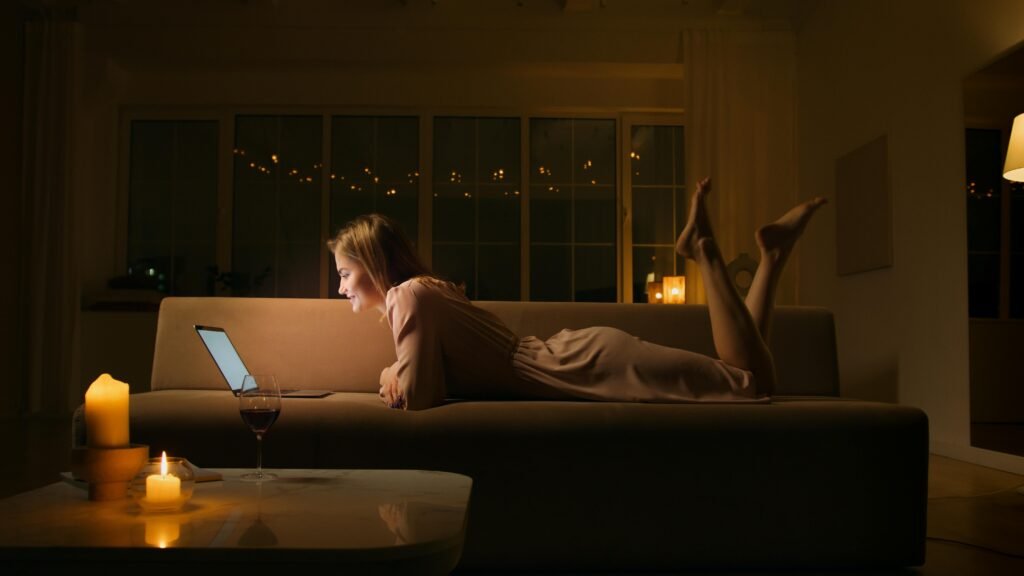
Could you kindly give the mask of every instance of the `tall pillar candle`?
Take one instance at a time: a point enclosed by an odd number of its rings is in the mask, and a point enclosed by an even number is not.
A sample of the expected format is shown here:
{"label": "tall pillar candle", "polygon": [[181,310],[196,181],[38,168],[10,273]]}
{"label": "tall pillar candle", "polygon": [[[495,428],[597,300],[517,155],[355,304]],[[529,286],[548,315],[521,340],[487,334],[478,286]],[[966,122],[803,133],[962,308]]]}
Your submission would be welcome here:
{"label": "tall pillar candle", "polygon": [[125,447],[129,445],[129,386],[112,378],[109,374],[103,374],[90,385],[85,394],[85,418],[88,446],[94,448],[108,448]]}

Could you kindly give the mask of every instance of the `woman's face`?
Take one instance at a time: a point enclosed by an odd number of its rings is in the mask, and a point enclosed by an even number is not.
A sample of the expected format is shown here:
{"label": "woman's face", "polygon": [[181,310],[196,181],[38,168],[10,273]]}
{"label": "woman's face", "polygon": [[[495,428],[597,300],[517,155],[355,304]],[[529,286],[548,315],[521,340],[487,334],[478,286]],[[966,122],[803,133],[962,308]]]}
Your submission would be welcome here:
{"label": "woman's face", "polygon": [[340,281],[338,293],[348,298],[352,304],[353,311],[358,312],[366,309],[377,308],[383,312],[385,307],[385,298],[376,288],[363,266],[358,262],[349,258],[345,255],[336,253],[335,257]]}

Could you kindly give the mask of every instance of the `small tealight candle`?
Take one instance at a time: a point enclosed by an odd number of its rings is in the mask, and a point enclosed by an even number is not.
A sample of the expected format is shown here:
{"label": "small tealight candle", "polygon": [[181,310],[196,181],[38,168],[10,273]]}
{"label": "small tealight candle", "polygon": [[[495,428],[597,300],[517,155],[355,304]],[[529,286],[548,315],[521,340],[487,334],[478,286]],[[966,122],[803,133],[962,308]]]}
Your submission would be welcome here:
{"label": "small tealight candle", "polygon": [[161,475],[151,474],[146,479],[146,492],[145,497],[148,502],[154,504],[163,504],[172,503],[181,498],[181,480],[176,476],[172,474],[168,474],[168,468],[166,452],[163,451],[161,461]]}

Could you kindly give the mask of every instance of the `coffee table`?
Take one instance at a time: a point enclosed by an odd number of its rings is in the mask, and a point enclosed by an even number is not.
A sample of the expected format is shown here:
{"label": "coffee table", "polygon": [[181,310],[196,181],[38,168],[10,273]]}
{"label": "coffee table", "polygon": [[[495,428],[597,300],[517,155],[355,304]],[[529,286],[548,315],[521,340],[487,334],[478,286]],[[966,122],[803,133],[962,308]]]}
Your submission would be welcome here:
{"label": "coffee table", "polygon": [[129,498],[110,502],[91,502],[82,488],[63,481],[0,501],[0,565],[37,569],[42,565],[65,565],[80,569],[83,564],[103,565],[105,573],[156,569],[176,573],[195,564],[273,569],[326,565],[349,573],[396,574],[448,574],[457,564],[462,550],[472,479],[458,474],[413,470],[271,470],[280,478],[260,483],[242,481],[239,476],[248,470],[218,469],[224,480],[195,484],[193,497],[180,512],[148,513]]}

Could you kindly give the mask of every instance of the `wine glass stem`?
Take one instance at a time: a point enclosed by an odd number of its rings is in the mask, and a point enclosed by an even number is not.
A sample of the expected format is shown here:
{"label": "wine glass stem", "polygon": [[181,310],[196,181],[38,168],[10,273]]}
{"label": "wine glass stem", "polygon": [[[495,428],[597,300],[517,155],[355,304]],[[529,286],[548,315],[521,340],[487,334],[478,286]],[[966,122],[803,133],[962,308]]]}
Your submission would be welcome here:
{"label": "wine glass stem", "polygon": [[263,477],[262,470],[262,434],[257,434],[257,471],[256,475],[258,479]]}

